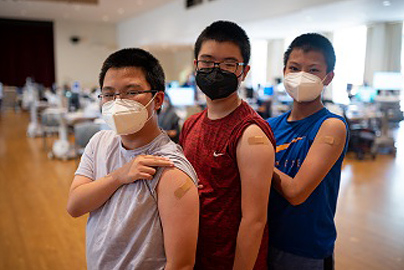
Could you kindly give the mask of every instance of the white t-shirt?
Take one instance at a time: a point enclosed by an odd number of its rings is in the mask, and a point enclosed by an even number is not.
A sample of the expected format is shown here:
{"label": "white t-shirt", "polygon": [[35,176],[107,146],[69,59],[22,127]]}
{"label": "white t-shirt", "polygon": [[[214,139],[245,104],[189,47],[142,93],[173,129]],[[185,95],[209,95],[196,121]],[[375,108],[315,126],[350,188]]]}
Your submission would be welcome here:
{"label": "white t-shirt", "polygon": [[[103,206],[91,212],[87,222],[86,239],[87,266],[89,270],[138,269],[144,270],[149,269],[157,270],[164,269],[166,261],[164,249],[163,233],[158,209],[156,189],[164,168],[158,168],[153,180],[138,180],[131,184],[121,186]],[[85,149],[79,166],[75,174],[85,176],[95,180],[100,178],[123,166],[123,165],[139,155],[158,155],[170,158],[176,167],[186,173],[197,185],[197,176],[192,166],[186,159],[180,146],[171,141],[165,133],[161,133],[149,144],[135,150],[126,150],[122,145],[120,137],[110,130],[103,130],[94,135]]]}

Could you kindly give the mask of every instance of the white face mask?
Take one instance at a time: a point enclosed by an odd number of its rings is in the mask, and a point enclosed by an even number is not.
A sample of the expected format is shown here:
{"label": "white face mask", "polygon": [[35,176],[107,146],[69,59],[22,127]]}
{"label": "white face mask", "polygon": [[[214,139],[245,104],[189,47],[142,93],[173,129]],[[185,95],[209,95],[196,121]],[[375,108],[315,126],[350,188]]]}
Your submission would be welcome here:
{"label": "white face mask", "polygon": [[309,102],[315,100],[319,96],[320,96],[324,87],[323,82],[326,77],[322,80],[315,75],[308,73],[302,71],[297,73],[289,73],[285,76],[284,81],[284,85],[287,92],[292,98],[298,102]]}
{"label": "white face mask", "polygon": [[115,131],[119,135],[126,135],[135,133],[142,129],[145,124],[154,114],[154,109],[151,116],[149,118],[148,115],[147,106],[154,100],[155,96],[145,105],[145,106],[138,102],[133,100],[125,99],[117,99],[106,102],[102,107],[102,116],[110,128]]}

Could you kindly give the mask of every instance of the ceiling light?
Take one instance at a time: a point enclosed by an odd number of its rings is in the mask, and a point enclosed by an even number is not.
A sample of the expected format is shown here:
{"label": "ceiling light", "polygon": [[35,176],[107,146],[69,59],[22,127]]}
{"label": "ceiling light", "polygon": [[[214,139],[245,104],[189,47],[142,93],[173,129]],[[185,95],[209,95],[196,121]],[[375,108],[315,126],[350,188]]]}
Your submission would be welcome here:
{"label": "ceiling light", "polygon": [[391,2],[387,0],[382,2],[384,4],[382,5],[386,7],[391,5]]}
{"label": "ceiling light", "polygon": [[143,0],[138,0],[137,3],[138,5],[142,5],[143,4]]}
{"label": "ceiling light", "polygon": [[123,8],[120,8],[117,10],[118,14],[122,15],[125,11]]}
{"label": "ceiling light", "polygon": [[102,17],[102,19],[104,22],[108,22],[109,21],[109,17],[105,15],[105,16]]}

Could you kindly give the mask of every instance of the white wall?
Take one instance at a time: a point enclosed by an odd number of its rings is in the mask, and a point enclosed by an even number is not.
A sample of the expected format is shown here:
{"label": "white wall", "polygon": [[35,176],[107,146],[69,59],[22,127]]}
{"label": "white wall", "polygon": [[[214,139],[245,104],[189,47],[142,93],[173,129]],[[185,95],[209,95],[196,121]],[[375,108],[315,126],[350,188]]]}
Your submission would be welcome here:
{"label": "white wall", "polygon": [[285,51],[285,40],[281,39],[274,39],[268,41],[268,51],[267,68],[268,66],[267,73],[267,81],[272,82],[270,83],[275,84],[275,78],[283,78],[283,55]]}
{"label": "white wall", "polygon": [[[139,16],[118,23],[117,28],[118,45],[120,48],[129,47],[142,47],[146,48],[150,46],[154,47],[158,46],[162,47],[189,46],[193,45],[197,37],[204,28],[216,20],[230,20],[235,22],[245,29],[251,40],[257,39],[262,40],[262,38],[255,38],[253,34],[254,22],[272,17],[298,12],[302,9],[318,5],[336,2],[340,2],[342,0],[307,0],[303,1],[289,0],[277,1],[279,0],[223,0],[209,1],[205,0],[203,4],[186,9],[184,0],[174,0],[169,3]],[[278,77],[282,75],[282,62],[283,48],[281,39],[270,43],[272,44],[268,48],[268,56],[272,57],[266,63],[269,69],[267,74],[264,74],[264,81],[273,81],[273,77]],[[181,69],[188,68],[180,65],[178,58],[173,58],[173,54],[162,53],[158,51],[149,50],[161,61],[168,80],[181,80],[182,78],[178,75]],[[183,55],[186,63],[192,63],[193,55],[189,61],[187,56]],[[246,79],[246,84],[251,84],[251,74]],[[269,51],[273,48],[275,52]]]}
{"label": "white wall", "polygon": [[[116,29],[115,25],[102,23],[98,24],[90,23],[56,21],[54,24],[55,62],[56,82],[60,85],[67,83],[71,83],[74,81],[79,81],[82,87],[89,88],[98,86],[98,76],[102,63],[108,55],[117,49],[116,40]],[[73,44],[70,39],[73,35],[80,37],[80,42]]]}
{"label": "white wall", "polygon": [[[184,0],[175,0],[163,6],[162,6],[140,16],[126,20],[118,24],[118,43],[120,47],[140,46],[162,44],[193,44],[201,31],[215,20],[228,20],[235,21],[243,27],[251,22],[301,11],[302,9],[314,6],[320,4],[324,4],[336,2],[342,2],[342,0],[307,0],[303,1],[291,0],[251,0],[247,1],[243,0],[226,0],[206,1],[202,4],[186,10]],[[246,28],[247,32],[251,31]]]}
{"label": "white wall", "polygon": [[[184,0],[173,0],[167,4],[136,17],[117,23],[117,43],[120,48],[137,46],[138,47],[157,46],[168,47],[182,45],[192,46],[200,32],[208,25],[217,19],[234,21],[244,28],[252,39],[264,39],[268,40],[267,80],[272,81],[276,77],[282,74],[282,58],[284,50],[283,45],[288,42],[285,36],[264,38],[264,34],[270,31],[274,31],[274,26],[281,31],[286,31],[292,25],[304,32],[312,31],[326,33],[332,41],[332,33],[335,29],[329,21],[321,22],[317,21],[326,17],[337,18],[342,21],[351,22],[350,17],[337,17],[341,10],[349,11],[355,18],[365,18],[363,10],[350,8],[350,2],[356,2],[353,6],[363,8],[363,1],[329,0],[307,0],[303,1],[289,0],[280,1],[276,0],[226,0],[206,1],[202,4],[186,10]],[[367,60],[365,74],[365,79],[370,81],[375,69],[395,69],[400,60],[397,52],[400,44],[396,39],[392,40],[400,31],[400,27],[387,27],[387,30],[380,26],[373,29],[373,35],[368,36],[368,42],[373,44],[371,48],[367,48]],[[160,59],[167,75],[167,79],[181,79],[178,74],[183,67],[178,67],[179,63],[173,55],[156,52],[156,57]],[[266,28],[262,26],[261,32],[255,29],[258,21],[269,20]],[[325,93],[327,98],[332,96],[333,85],[329,85]],[[358,24],[362,20],[352,20],[351,24],[340,24],[346,27]],[[299,28],[300,22],[307,27],[303,30]],[[319,12],[315,12],[315,7],[322,5]],[[276,18],[286,18],[276,23]],[[187,56],[183,60],[188,63]],[[376,12],[372,9],[369,13]],[[290,17],[295,14],[298,17]],[[388,51],[389,53],[379,53]]]}
{"label": "white wall", "polygon": [[173,80],[177,80],[181,83],[185,82],[186,77],[189,73],[193,72],[193,59],[194,61],[193,52],[193,46],[189,46],[178,49],[149,49],[145,48],[157,58],[162,66],[165,73],[166,81],[168,82]]}

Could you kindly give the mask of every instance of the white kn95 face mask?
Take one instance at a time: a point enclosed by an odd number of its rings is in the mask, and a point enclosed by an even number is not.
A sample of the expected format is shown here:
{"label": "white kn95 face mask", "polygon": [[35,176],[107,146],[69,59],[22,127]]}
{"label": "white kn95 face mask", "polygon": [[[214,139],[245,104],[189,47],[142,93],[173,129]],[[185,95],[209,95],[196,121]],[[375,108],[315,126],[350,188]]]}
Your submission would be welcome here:
{"label": "white kn95 face mask", "polygon": [[133,100],[125,99],[117,99],[106,102],[102,107],[102,117],[106,122],[111,129],[115,131],[119,135],[126,135],[135,133],[142,129],[147,121],[154,115],[154,109],[151,116],[149,118],[148,115],[147,106],[154,100],[155,96],[145,105],[145,106],[138,102]]}
{"label": "white kn95 face mask", "polygon": [[326,77],[322,80],[315,75],[308,73],[302,71],[302,72],[293,73],[289,73],[285,76],[284,81],[284,85],[287,92],[292,98],[298,102],[309,102],[315,100],[319,96],[320,96],[324,87],[323,82]]}

